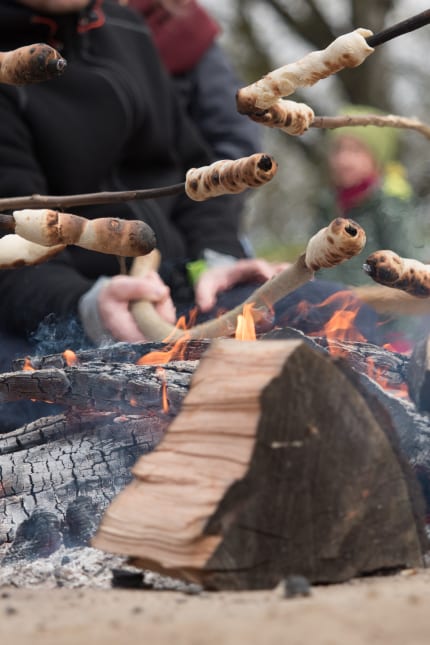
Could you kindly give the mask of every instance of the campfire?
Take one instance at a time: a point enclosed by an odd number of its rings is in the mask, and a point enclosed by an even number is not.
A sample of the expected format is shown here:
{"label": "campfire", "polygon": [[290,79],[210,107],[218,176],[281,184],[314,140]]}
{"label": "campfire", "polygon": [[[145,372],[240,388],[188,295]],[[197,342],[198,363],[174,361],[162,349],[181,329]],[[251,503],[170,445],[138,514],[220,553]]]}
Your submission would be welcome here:
{"label": "campfire", "polygon": [[[372,344],[357,324],[357,291],[344,290],[317,306],[301,301],[296,308],[302,319],[319,308],[330,307],[334,313],[323,327],[304,333],[288,322],[263,333],[258,329],[281,299],[315,277],[320,268],[329,268],[362,252],[366,234],[355,221],[338,218],[311,238],[304,252],[281,273],[261,286],[236,308],[207,323],[195,325],[181,319],[175,327],[161,320],[150,303],[141,300],[132,306],[134,316],[148,343],[119,343],[93,349],[22,358],[13,372],[0,374],[1,402],[29,401],[60,405],[61,411],[37,419],[0,436],[1,541],[7,545],[5,561],[47,556],[60,546],[91,545],[109,553],[128,556],[135,565],[202,584],[209,589],[257,589],[274,587],[281,578],[298,571],[314,583],[340,582],[356,576],[422,565],[426,548],[425,515],[430,509],[429,374],[428,339],[410,346]],[[160,262],[150,230],[140,223],[108,219],[91,221],[52,209],[84,203],[105,203],[114,197],[107,193],[67,198],[35,196],[0,201],[0,208],[14,213],[0,216],[0,225],[11,233],[0,253],[0,267],[40,263],[70,244],[134,259],[132,274],[143,275]],[[360,28],[298,62],[273,72],[237,94],[238,111],[259,122],[298,135],[319,122],[309,107],[283,99],[301,85],[307,86],[345,67],[358,66],[386,37]],[[186,192],[190,199],[201,200],[262,186],[274,177],[278,165],[270,155],[264,153],[240,160],[225,160],[208,167],[189,170],[184,184],[163,189],[122,193],[116,199],[134,199]],[[417,264],[382,251],[364,263],[370,276],[404,291],[412,298],[427,296],[427,273]],[[66,66],[50,51],[45,68],[54,76]],[[0,82],[19,82],[5,65],[0,58]],[[386,259],[395,263],[387,281]],[[399,121],[397,127],[417,127],[411,124]]]}

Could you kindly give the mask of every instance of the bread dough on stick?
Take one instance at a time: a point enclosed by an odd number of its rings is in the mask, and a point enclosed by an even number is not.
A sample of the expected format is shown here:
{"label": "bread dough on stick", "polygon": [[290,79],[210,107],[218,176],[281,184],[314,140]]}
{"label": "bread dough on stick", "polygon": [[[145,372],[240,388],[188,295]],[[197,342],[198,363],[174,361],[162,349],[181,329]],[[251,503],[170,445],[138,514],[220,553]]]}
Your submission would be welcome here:
{"label": "bread dough on stick", "polygon": [[155,236],[151,228],[144,222],[137,220],[124,220],[116,218],[101,218],[90,220],[80,216],[48,209],[25,209],[12,212],[15,223],[15,233],[26,239],[41,245],[48,246],[59,244],[73,244],[89,250],[126,257],[134,257],[148,254],[155,246]]}
{"label": "bread dough on stick", "polygon": [[365,232],[357,223],[352,220],[343,218],[336,218],[326,227],[322,229],[309,240],[306,250],[305,257],[305,261],[306,265],[315,271],[321,268],[331,268],[344,261],[353,257],[361,252],[364,247],[366,240]]}
{"label": "bread dough on stick", "polygon": [[382,285],[393,288],[398,289],[417,297],[426,298],[430,297],[430,265],[427,265],[417,260],[408,258],[403,258],[391,250],[379,250],[370,255],[363,266],[363,270],[376,282]]}
{"label": "bread dough on stick", "polygon": [[0,52],[0,83],[20,86],[45,81],[60,76],[66,68],[67,63],[55,49],[48,45],[43,43],[24,46],[17,49],[4,52]]}
{"label": "bread dough on stick", "polygon": [[309,129],[313,122],[315,117],[314,111],[306,104],[284,99],[280,99],[266,110],[260,111],[248,115],[251,119],[267,127],[278,128],[287,133],[294,136],[301,135]]}
{"label": "bread dough on stick", "polygon": [[258,110],[264,110],[270,108],[278,99],[292,94],[299,87],[311,86],[320,80],[338,72],[347,67],[357,67],[374,51],[365,40],[374,33],[371,31],[360,27],[352,32],[342,35],[334,40],[328,47],[323,50],[311,52],[298,61],[288,64],[269,73],[254,83],[239,90],[236,97],[238,111],[243,114],[250,114]]}
{"label": "bread dough on stick", "polygon": [[16,234],[8,234],[0,238],[0,269],[11,269],[26,266],[30,266],[39,264],[45,262],[65,248],[65,245],[59,245],[48,247],[34,243],[23,238]]}
{"label": "bread dough on stick", "polygon": [[202,201],[225,194],[238,194],[249,188],[253,188],[263,185],[272,179],[277,170],[277,163],[271,156],[264,153],[258,153],[236,160],[219,160],[208,166],[189,169],[186,175],[186,183],[185,190],[188,197],[195,201]]}

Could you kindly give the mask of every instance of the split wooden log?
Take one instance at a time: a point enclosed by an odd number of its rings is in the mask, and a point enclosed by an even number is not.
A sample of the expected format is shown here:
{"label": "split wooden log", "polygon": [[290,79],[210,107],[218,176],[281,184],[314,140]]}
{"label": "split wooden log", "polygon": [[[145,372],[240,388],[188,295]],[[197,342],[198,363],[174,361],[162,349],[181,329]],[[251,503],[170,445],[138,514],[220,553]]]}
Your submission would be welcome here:
{"label": "split wooden log", "polygon": [[201,361],[180,413],[155,451],[139,459],[133,469],[134,479],[109,505],[92,545],[113,553],[129,555],[135,565],[192,580],[214,589],[250,589],[273,588],[287,575],[299,572],[313,582],[338,582],[360,575],[409,566],[421,566],[424,539],[418,507],[420,501],[411,474],[396,452],[391,431],[357,389],[345,365],[340,370],[332,360],[299,341],[274,341],[262,343],[242,343],[226,339],[214,342]]}
{"label": "split wooden log", "polygon": [[15,85],[25,85],[49,80],[60,76],[65,70],[67,66],[66,60],[54,49],[48,45],[43,43],[39,43],[21,47],[17,49],[0,53],[0,83]]}
{"label": "split wooden log", "polygon": [[[336,218],[326,227],[317,232],[308,242],[305,253],[283,271],[265,283],[251,294],[246,301],[218,318],[196,326],[185,331],[177,328],[163,320],[155,310],[151,303],[143,301],[132,304],[131,310],[141,331],[148,341],[177,340],[184,337],[191,339],[210,338],[233,335],[236,329],[238,316],[243,314],[244,308],[248,307],[256,326],[270,315],[273,307],[278,301],[310,280],[318,269],[332,267],[360,253],[364,246],[366,239],[364,230],[354,221],[343,218]],[[149,270],[157,268],[159,257],[155,251],[142,260],[138,259],[132,271],[132,275],[143,275]]]}

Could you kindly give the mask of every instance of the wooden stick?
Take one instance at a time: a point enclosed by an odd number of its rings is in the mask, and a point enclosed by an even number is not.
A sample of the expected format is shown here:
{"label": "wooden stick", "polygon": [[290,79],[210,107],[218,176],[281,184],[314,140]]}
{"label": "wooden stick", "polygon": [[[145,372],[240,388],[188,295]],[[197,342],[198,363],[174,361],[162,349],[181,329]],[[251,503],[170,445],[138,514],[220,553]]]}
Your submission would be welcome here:
{"label": "wooden stick", "polygon": [[419,298],[402,291],[382,285],[364,285],[357,287],[353,287],[354,294],[363,302],[367,304],[374,309],[377,313],[385,315],[398,315],[407,316],[426,315],[430,314],[430,298]]}
{"label": "wooden stick", "polygon": [[[288,266],[285,270],[266,282],[256,290],[241,304],[219,317],[186,330],[179,329],[163,320],[155,310],[152,304],[139,302],[132,305],[132,312],[140,329],[147,340],[152,341],[159,340],[174,341],[182,338],[193,339],[224,337],[232,336],[236,328],[238,316],[243,313],[244,305],[251,304],[250,311],[256,326],[270,316],[274,306],[278,301],[310,280],[314,275],[314,271],[320,268],[334,266],[360,252],[365,244],[365,235],[363,229],[352,220],[337,218],[329,226],[322,229],[309,240],[305,253],[299,256],[295,262]],[[140,269],[136,264],[132,275],[143,275],[149,269],[154,268],[150,260],[157,260],[154,254],[143,262]]]}
{"label": "wooden stick", "polygon": [[315,117],[310,127],[318,128],[333,129],[342,127],[357,126],[367,126],[390,127],[415,130],[423,135],[430,140],[430,125],[424,123],[417,119],[398,116],[399,115],[384,115],[368,114],[366,115],[347,115],[332,117],[323,116],[319,117]]}
{"label": "wooden stick", "polygon": [[50,196],[35,194],[31,196],[0,198],[0,211],[12,210],[28,208],[45,208],[62,209],[75,206],[106,204],[117,203],[139,199],[149,199],[182,194],[185,188],[185,182],[181,183],[159,188],[121,191],[106,191],[95,193],[78,194],[69,196]]}
{"label": "wooden stick", "polygon": [[200,201],[212,198],[224,194],[236,194],[242,192],[248,188],[255,188],[269,182],[277,172],[277,165],[272,156],[265,153],[256,153],[250,156],[234,160],[223,160],[215,162],[208,166],[188,169],[185,182],[158,188],[81,194],[69,196],[52,196],[34,195],[23,197],[0,198],[0,211],[30,208],[43,208],[62,209],[75,206],[116,203],[138,199],[149,199],[182,194],[184,191],[191,200]]}
{"label": "wooden stick", "polygon": [[67,61],[54,49],[48,45],[43,43],[39,43],[18,48],[10,51],[0,52],[0,83],[15,85],[25,85],[45,81],[60,76],[65,70],[67,66]]}
{"label": "wooden stick", "polygon": [[410,32],[429,24],[430,22],[430,9],[424,11],[381,31],[365,39],[370,47],[375,47],[385,43],[394,38]]}

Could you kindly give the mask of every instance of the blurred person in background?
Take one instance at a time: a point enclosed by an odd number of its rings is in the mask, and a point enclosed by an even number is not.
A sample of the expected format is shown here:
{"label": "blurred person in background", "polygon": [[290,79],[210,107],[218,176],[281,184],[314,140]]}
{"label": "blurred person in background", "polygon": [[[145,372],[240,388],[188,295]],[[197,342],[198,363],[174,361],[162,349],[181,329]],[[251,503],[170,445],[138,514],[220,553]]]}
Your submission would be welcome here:
{"label": "blurred person in background", "polygon": [[[317,279],[334,280],[349,286],[368,285],[370,289],[374,283],[362,268],[368,256],[375,251],[389,249],[403,257],[419,258],[421,243],[413,243],[418,237],[418,232],[414,230],[416,223],[416,202],[404,168],[399,159],[399,130],[389,127],[367,126],[346,126],[327,131],[327,162],[330,184],[321,197],[315,222],[315,228],[319,229],[337,216],[352,219],[362,226],[366,233],[366,245],[362,253],[349,261],[329,271],[323,270],[317,273]],[[418,320],[406,316],[390,317],[380,315],[379,321],[383,342],[388,343],[397,351],[410,351],[417,331]],[[345,105],[341,111],[342,115],[353,115],[384,114],[379,109],[365,105]]]}
{"label": "blurred person in background", "polygon": [[[405,170],[398,158],[399,142],[399,131],[389,127],[365,126],[347,126],[327,131],[327,162],[330,185],[322,194],[315,220],[315,230],[327,225],[333,218],[338,216],[353,219],[365,229],[367,242],[363,252],[348,262],[329,271],[319,271],[317,278],[340,281],[347,285],[369,284],[369,278],[362,269],[366,257],[375,250],[391,249],[401,256],[416,257],[416,249],[412,245],[415,204],[412,189],[407,179]],[[344,115],[384,114],[377,109],[369,106],[346,105],[340,113]]]}

